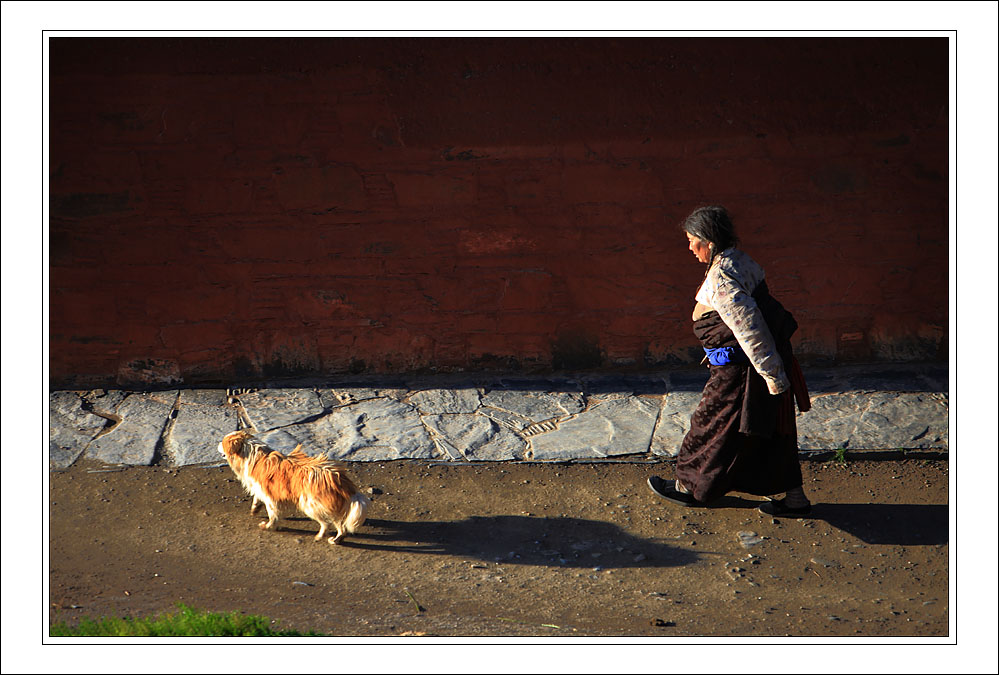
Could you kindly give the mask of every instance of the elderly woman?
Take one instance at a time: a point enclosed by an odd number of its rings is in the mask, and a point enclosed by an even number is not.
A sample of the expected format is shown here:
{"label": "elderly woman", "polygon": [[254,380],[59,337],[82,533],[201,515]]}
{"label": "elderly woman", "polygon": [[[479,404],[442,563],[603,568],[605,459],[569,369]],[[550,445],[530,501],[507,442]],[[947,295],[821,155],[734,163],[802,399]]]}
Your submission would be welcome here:
{"label": "elderly woman", "polygon": [[769,294],[762,267],[739,249],[731,219],[723,207],[714,206],[697,209],[683,223],[691,251],[708,269],[698,292],[692,317],[694,333],[703,345],[710,371],[702,396],[691,418],[691,426],[678,451],[675,482],[652,476],[647,483],[658,496],[688,507],[710,502],[732,491],[769,496],[785,493],[785,497],[765,502],[758,508],[767,515],[807,515],[812,507],[803,490],[798,451],[794,407],[795,399],[801,412],[809,408],[808,393],[789,340],[798,326],[789,312]]}

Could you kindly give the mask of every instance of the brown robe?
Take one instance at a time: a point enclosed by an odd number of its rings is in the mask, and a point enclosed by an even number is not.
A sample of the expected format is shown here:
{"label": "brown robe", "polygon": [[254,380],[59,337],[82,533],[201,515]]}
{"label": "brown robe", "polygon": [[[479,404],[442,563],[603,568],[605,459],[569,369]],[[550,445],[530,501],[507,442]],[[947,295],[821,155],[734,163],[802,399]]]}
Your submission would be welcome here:
{"label": "brown robe", "polygon": [[[802,478],[798,455],[797,434],[793,407],[796,399],[802,412],[809,408],[807,388],[791,349],[790,338],[798,327],[793,316],[771,296],[764,281],[752,294],[772,334],[792,384],[792,390],[779,395],[771,395],[764,380],[743,356],[744,362],[721,366],[710,366],[710,373],[699,403],[692,416],[690,429],[683,441],[677,457],[677,478],[701,503],[714,500],[731,491],[760,495],[774,495],[802,485]],[[694,332],[705,348],[734,347],[742,354],[734,334],[722,321],[718,313],[712,310],[694,322]]]}

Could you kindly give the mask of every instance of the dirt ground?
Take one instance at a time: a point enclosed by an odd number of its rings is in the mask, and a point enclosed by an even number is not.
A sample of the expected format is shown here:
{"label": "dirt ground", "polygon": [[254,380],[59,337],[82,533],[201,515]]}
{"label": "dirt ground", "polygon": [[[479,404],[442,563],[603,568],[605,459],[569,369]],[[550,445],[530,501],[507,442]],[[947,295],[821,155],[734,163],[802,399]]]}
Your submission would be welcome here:
{"label": "dirt ground", "polygon": [[50,475],[49,565],[50,621],[76,622],[81,616],[144,616],[174,610],[178,603],[213,611],[240,611],[274,618],[276,627],[339,636],[481,636],[583,637],[784,636],[947,637],[949,633],[949,555],[948,462],[915,459],[898,461],[804,462],[805,486],[815,506],[812,519],[774,519],[755,510],[762,498],[734,493],[708,508],[674,506],[651,493],[644,482],[653,472],[671,478],[671,463],[500,463],[456,465],[409,461],[350,464],[350,472],[374,502],[363,530],[338,546],[312,540],[318,526],[305,518],[288,519],[278,533],[261,531],[246,496],[228,467],[166,469],[149,467],[117,469],[84,463]]}

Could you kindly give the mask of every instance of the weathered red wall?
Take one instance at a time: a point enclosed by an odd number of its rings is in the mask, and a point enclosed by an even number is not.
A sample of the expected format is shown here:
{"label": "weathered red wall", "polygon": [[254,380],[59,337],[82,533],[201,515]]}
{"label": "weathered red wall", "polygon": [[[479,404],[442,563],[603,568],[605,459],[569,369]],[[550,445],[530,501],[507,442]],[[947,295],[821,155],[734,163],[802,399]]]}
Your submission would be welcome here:
{"label": "weathered red wall", "polygon": [[182,382],[216,384],[275,374],[441,370],[654,367],[699,360],[688,317],[702,272],[677,225],[695,206],[718,202],[730,208],[746,250],[766,266],[772,291],[800,318],[796,344],[804,360],[920,360],[945,355],[948,320],[948,48],[944,38],[368,38],[54,38],[49,41],[50,151],[50,382],[60,386]]}

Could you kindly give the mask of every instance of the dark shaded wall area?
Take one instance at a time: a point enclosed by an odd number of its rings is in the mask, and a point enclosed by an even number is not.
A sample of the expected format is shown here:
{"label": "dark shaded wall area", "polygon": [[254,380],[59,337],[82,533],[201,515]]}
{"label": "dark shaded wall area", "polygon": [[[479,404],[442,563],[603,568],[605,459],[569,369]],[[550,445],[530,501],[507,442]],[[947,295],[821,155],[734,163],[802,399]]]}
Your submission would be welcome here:
{"label": "dark shaded wall area", "polygon": [[697,362],[701,355],[690,328],[690,310],[704,269],[690,254],[678,224],[696,206],[717,202],[730,208],[745,249],[767,268],[770,288],[800,320],[795,344],[804,363],[945,359],[948,327],[948,43],[943,38],[244,38],[52,38],[50,48],[49,302],[51,383],[57,387],[234,383],[266,377],[380,372],[656,368]]}

